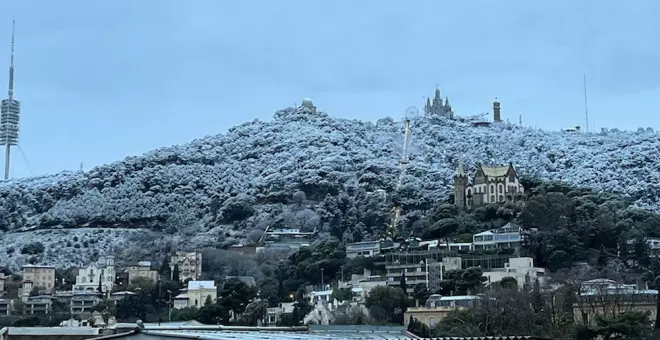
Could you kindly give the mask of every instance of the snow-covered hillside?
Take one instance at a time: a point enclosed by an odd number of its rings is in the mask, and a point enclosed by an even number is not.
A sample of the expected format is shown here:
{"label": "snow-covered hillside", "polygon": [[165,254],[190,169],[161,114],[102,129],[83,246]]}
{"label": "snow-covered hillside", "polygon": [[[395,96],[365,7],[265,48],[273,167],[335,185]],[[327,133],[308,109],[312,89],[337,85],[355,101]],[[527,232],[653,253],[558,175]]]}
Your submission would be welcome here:
{"label": "snow-covered hillside", "polygon": [[[460,157],[469,171],[478,162],[489,164],[504,164],[512,162],[523,176],[547,180],[562,180],[570,184],[628,195],[642,207],[657,210],[660,190],[660,134],[647,130],[632,132],[609,131],[596,134],[542,131],[502,123],[487,127],[473,127],[469,123],[439,118],[419,118],[414,122],[410,166],[399,192],[393,192],[398,173],[397,162],[404,141],[401,121],[387,118],[372,122],[331,118],[323,113],[315,114],[290,108],[278,111],[271,122],[253,121],[233,128],[226,134],[202,138],[188,144],[164,148],[93,169],[85,173],[65,173],[52,176],[11,181],[0,184],[0,230],[4,230],[3,243],[14,233],[39,230],[80,228],[145,229],[174,239],[181,248],[236,242],[246,237],[257,237],[258,230],[269,224],[296,225],[303,228],[328,227],[330,204],[326,196],[341,197],[334,203],[342,213],[348,214],[353,207],[361,214],[364,209],[356,206],[362,203],[349,199],[382,188],[420,211],[447,197],[451,190],[452,176]],[[17,251],[10,255],[0,251],[0,262],[12,265],[26,260]],[[51,263],[80,262],[58,258],[56,250],[38,260]],[[383,219],[360,217],[356,220],[362,229],[376,228],[367,224]],[[30,242],[42,240],[44,236],[34,233]],[[128,237],[118,231],[117,238]]]}

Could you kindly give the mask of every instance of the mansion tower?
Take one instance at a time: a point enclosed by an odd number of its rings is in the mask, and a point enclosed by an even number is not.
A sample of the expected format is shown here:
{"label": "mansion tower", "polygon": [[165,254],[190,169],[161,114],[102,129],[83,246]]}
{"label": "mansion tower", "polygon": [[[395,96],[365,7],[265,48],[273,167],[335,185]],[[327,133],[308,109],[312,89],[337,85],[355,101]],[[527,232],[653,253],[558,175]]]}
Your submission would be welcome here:
{"label": "mansion tower", "polygon": [[458,169],[454,177],[454,199],[456,206],[463,208],[469,208],[485,204],[493,203],[518,202],[524,200],[524,188],[517,176],[515,169],[511,163],[507,166],[488,166],[477,164],[477,168],[473,179],[470,182],[464,170],[462,161],[459,161]]}

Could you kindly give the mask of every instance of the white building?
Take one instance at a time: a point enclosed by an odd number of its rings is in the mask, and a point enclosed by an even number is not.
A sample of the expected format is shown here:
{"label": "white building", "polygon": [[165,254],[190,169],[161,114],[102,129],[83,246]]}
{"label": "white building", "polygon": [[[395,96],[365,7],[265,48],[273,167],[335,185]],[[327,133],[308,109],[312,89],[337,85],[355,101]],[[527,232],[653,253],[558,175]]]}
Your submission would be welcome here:
{"label": "white building", "polygon": [[99,281],[104,293],[109,293],[114,286],[116,277],[115,264],[115,260],[113,256],[108,256],[106,257],[100,257],[96,263],[89,264],[88,267],[80,268],[76,277],[76,283],[73,288],[74,293],[87,292],[98,292]]}
{"label": "white building", "polygon": [[494,269],[490,269],[482,274],[488,280],[483,283],[487,286],[493,283],[501,281],[504,277],[513,277],[517,282],[518,287],[522,289],[524,287],[531,287],[538,278],[540,284],[543,284],[545,280],[545,268],[534,267],[533,259],[529,257],[520,257],[518,258],[510,258],[507,264],[505,264],[505,268]]}
{"label": "white building", "polygon": [[189,281],[185,290],[174,298],[173,303],[173,308],[178,309],[189,307],[194,307],[201,308],[209,298],[212,303],[217,303],[217,287],[214,281]]}
{"label": "white building", "polygon": [[502,248],[519,248],[527,239],[531,233],[537,232],[535,228],[525,228],[510,222],[501,228],[488,230],[477,234],[473,235],[473,250],[484,250]]}

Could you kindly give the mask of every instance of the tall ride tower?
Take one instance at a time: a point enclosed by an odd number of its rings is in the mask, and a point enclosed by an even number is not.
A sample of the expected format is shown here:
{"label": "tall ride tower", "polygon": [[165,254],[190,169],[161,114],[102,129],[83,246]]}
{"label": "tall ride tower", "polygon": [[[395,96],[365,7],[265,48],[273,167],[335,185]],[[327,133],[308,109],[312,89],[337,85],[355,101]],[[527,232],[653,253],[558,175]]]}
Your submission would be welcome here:
{"label": "tall ride tower", "polygon": [[20,115],[20,101],[13,99],[14,81],[14,53],[15,31],[15,20],[12,20],[11,52],[9,74],[8,98],[1,101],[0,104],[0,145],[5,145],[5,165],[4,178],[5,180],[9,179],[10,163],[10,156],[11,146],[18,146],[19,119]]}

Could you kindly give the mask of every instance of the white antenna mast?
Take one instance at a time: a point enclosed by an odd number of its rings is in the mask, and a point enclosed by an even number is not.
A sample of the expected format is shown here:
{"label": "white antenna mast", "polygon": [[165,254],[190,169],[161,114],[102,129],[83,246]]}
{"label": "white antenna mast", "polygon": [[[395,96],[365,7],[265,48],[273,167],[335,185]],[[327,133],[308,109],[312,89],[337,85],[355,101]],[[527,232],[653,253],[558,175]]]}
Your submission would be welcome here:
{"label": "white antenna mast", "polygon": [[19,121],[20,109],[20,102],[14,99],[14,53],[15,31],[15,20],[12,20],[11,54],[9,71],[8,98],[1,101],[0,104],[0,145],[5,145],[5,160],[4,179],[9,180],[11,146],[18,146]]}
{"label": "white antenna mast", "polygon": [[586,128],[586,132],[589,132],[589,124],[588,109],[587,90],[587,85],[586,74],[583,75],[584,95],[584,106],[585,114]]}

